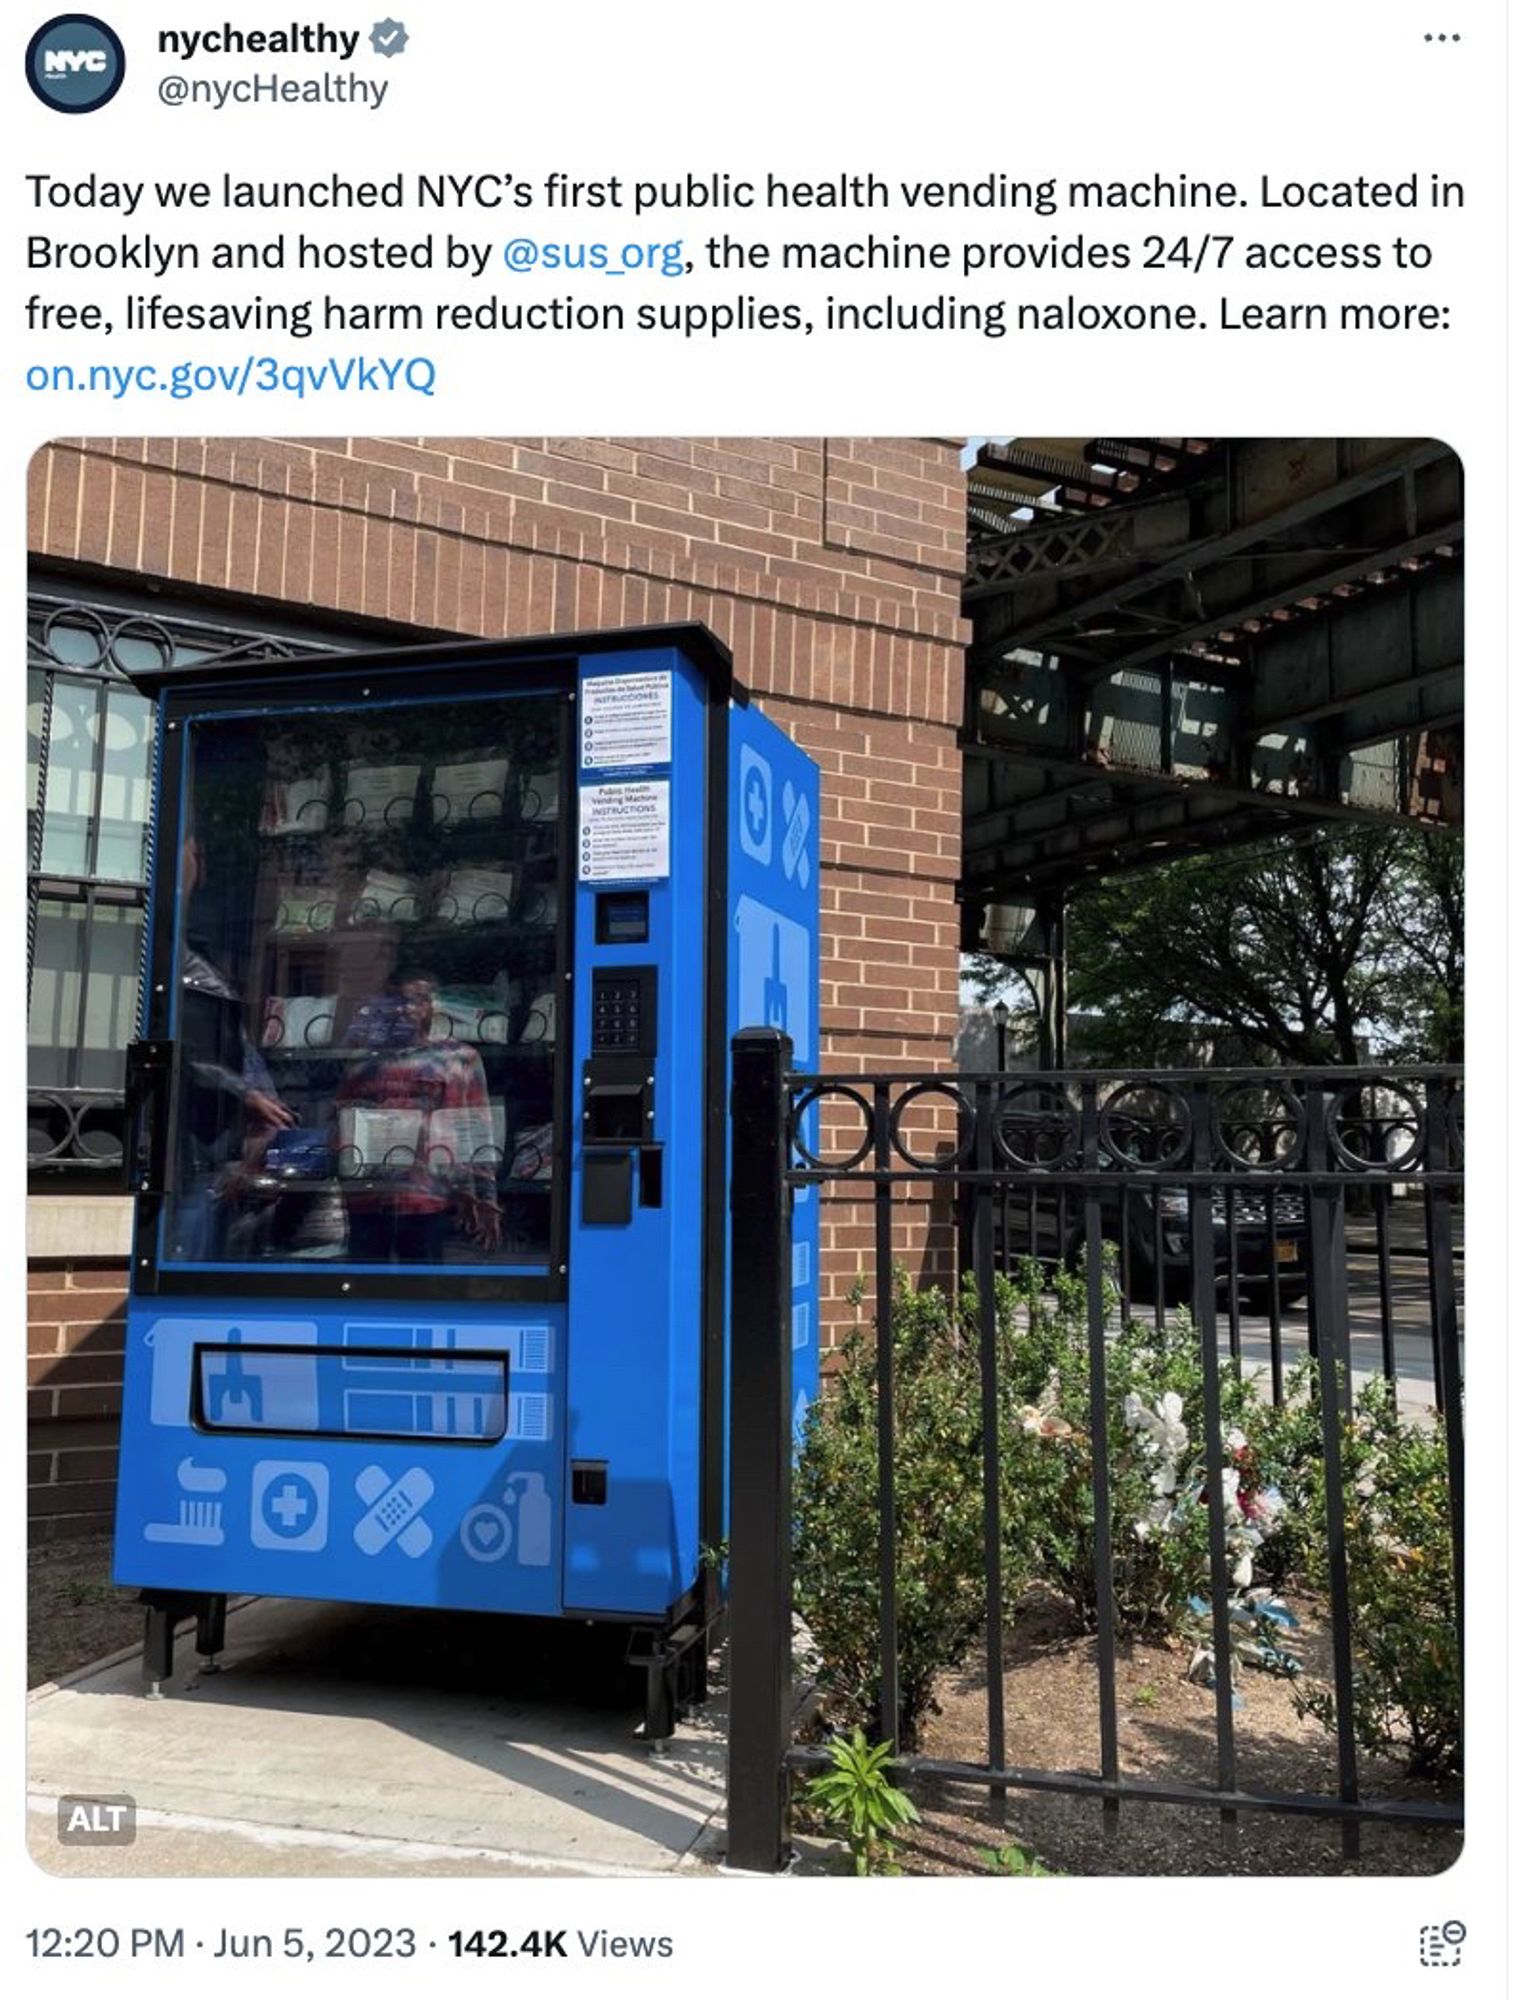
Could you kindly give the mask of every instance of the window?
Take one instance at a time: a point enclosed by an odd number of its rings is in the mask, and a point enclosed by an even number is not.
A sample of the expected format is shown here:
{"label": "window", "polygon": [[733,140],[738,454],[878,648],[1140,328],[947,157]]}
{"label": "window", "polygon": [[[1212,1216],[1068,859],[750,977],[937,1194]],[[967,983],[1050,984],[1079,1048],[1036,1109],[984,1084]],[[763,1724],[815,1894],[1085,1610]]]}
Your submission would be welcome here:
{"label": "window", "polygon": [[117,1183],[124,1153],[123,1085],[126,1046],[135,1032],[143,938],[153,751],[153,709],[126,678],[134,667],[222,659],[234,661],[332,651],[330,643],[213,622],[187,610],[181,616],[102,593],[90,598],[37,591],[28,605],[28,822],[29,1162],[34,1172],[107,1188]]}

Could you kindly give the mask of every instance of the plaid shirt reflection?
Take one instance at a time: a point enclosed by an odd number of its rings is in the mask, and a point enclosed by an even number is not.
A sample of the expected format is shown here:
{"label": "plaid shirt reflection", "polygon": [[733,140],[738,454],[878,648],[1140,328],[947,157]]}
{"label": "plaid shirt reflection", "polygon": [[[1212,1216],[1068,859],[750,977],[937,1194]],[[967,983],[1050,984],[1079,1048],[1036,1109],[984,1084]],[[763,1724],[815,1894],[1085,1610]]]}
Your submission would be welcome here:
{"label": "plaid shirt reflection", "polygon": [[[422,1114],[411,1158],[399,1161],[375,1180],[352,1179],[345,1192],[353,1207],[405,1214],[434,1214],[450,1207],[459,1193],[492,1203],[496,1197],[496,1163],[499,1158],[484,1067],[478,1053],[466,1044],[451,1040],[374,1054],[354,1066],[336,1091],[335,1106]],[[382,1158],[355,1163],[370,1170],[384,1165]]]}

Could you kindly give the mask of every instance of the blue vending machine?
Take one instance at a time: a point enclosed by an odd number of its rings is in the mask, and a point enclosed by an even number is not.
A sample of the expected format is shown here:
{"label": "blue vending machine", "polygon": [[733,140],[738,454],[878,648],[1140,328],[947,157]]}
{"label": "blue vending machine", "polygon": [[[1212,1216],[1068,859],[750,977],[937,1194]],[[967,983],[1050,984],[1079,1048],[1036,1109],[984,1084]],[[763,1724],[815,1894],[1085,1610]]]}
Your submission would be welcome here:
{"label": "blue vending machine", "polygon": [[[667,1736],[680,1695],[698,1692],[719,1602],[726,1499],[729,1043],[740,1026],[782,1026],[803,1068],[816,1061],[819,799],[816,766],[744,698],[725,647],[698,625],[139,673],[157,711],[156,815],[142,1037],[132,1049],[134,1240],[114,1571],[147,1605],[146,1678],[155,1690],[171,1677],[175,1623],[193,1615],[201,1654],[220,1649],[227,1595],[246,1593],[623,1622],[629,1659],[646,1668],[648,1736]],[[816,1205],[808,1189],[796,1206],[793,1268],[796,1423],[816,1386]]]}

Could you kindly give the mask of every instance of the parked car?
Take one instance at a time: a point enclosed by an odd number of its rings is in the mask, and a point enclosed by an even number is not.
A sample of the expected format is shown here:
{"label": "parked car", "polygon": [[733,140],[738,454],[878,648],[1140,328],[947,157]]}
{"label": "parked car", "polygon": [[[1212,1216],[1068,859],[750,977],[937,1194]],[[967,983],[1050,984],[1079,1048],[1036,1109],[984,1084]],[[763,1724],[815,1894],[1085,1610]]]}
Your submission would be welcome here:
{"label": "parked car", "polygon": [[[1280,1307],[1294,1307],[1304,1299],[1308,1287],[1306,1197],[1298,1187],[1283,1185],[1268,1191],[1251,1184],[1227,1189],[1223,1182],[1214,1189],[1209,1206],[1217,1286],[1235,1285],[1265,1307],[1276,1270]],[[1157,1300],[1159,1285],[1164,1304],[1185,1303],[1191,1290],[1190,1193],[1186,1187],[1154,1187],[1151,1182],[1133,1179],[1128,1186],[1099,1189],[1101,1239],[1114,1247],[1126,1295],[1143,1303]],[[1022,1182],[996,1189],[994,1196],[997,1263],[1006,1269],[1030,1254],[1047,1263],[1079,1268],[1086,1247],[1085,1190],[1075,1179],[1049,1176],[1046,1185]],[[1269,1192],[1272,1196],[1273,1226],[1269,1227]]]}

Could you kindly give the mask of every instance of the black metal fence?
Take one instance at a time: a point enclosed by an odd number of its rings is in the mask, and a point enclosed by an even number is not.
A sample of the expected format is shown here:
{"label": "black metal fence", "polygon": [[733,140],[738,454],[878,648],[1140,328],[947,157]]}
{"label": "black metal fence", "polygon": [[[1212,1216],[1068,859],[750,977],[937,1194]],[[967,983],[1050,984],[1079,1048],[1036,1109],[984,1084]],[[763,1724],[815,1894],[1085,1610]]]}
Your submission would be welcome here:
{"label": "black metal fence", "polygon": [[33,1086],[28,1089],[28,1168],[39,1175],[75,1176],[109,1192],[125,1191],[125,1108],[122,1090]]}
{"label": "black metal fence", "polygon": [[[735,1038],[733,1083],[729,1863],[767,1873],[786,1865],[789,1778],[826,1760],[823,1746],[792,1741],[790,1201],[803,1184],[872,1207],[876,1312],[879,1711],[882,1738],[899,1742],[894,1294],[897,1200],[935,1194],[953,1205],[962,1269],[975,1277],[983,1486],[987,1758],[981,1763],[902,1755],[906,1778],[1088,1796],[1113,1824],[1127,1799],[1210,1809],[1228,1829],[1243,1809],[1338,1819],[1349,1858],[1365,1819],[1459,1824],[1459,1809],[1440,1801],[1366,1796],[1359,1778],[1343,1439],[1357,1375],[1383,1375],[1402,1413],[1439,1411],[1444,1426],[1459,1665],[1462,1641],[1464,1516],[1460,1289],[1462,1077],[1451,1068],[949,1075],[795,1075],[786,1037],[751,1030]],[[1311,1355],[1324,1491],[1336,1785],[1330,1794],[1272,1791],[1240,1784],[1232,1700],[1232,1579],[1223,1507],[1208,1507],[1208,1602],[1215,1696],[1213,1785],[1123,1776],[1117,1703],[1108,1340],[1143,1317],[1159,1324],[1181,1304],[1189,1312],[1202,1368],[1203,1476],[1208,1493],[1224,1492],[1223,1374],[1246,1373],[1264,1398],[1282,1402],[1290,1364]],[[995,1276],[1076,1270],[1086,1304],[1099,1731],[1098,1770],[1012,1768],[1006,1757],[1003,1637],[1009,1612],[1001,1566],[1002,1359]]]}

